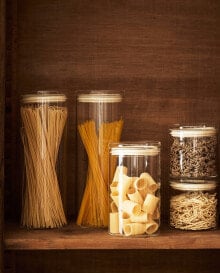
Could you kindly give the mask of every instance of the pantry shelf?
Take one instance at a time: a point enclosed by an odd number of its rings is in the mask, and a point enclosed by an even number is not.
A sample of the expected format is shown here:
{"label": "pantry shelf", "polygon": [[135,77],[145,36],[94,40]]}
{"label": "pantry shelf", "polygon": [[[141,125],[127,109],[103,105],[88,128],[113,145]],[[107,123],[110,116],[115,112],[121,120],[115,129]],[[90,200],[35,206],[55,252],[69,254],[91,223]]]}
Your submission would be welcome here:
{"label": "pantry shelf", "polygon": [[90,228],[79,228],[73,221],[66,226],[60,229],[42,230],[28,230],[20,228],[17,224],[6,224],[5,231],[5,250],[12,250],[65,250],[88,249],[220,249],[220,231],[219,229],[212,231],[192,231],[188,232],[176,230],[172,230],[166,227],[162,227],[159,235],[153,237],[141,238],[129,238],[109,235],[106,229],[99,230]]}

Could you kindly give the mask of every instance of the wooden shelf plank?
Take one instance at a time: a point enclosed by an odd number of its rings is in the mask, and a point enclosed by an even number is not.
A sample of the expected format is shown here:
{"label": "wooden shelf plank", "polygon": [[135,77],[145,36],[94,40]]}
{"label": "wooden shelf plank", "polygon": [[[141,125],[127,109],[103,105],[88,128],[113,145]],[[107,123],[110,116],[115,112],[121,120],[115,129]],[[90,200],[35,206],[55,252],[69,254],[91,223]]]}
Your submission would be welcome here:
{"label": "wooden shelf plank", "polygon": [[107,230],[104,229],[100,230],[89,228],[79,228],[75,223],[71,223],[65,227],[60,229],[42,230],[31,230],[21,229],[17,224],[6,224],[5,237],[4,241],[6,250],[48,250],[57,249],[62,250],[66,249],[70,250],[85,249],[220,249],[220,231],[219,229],[212,231],[182,231],[172,230],[165,227],[161,228],[160,234],[156,236],[143,238],[130,238],[118,236],[112,236],[108,234]]}

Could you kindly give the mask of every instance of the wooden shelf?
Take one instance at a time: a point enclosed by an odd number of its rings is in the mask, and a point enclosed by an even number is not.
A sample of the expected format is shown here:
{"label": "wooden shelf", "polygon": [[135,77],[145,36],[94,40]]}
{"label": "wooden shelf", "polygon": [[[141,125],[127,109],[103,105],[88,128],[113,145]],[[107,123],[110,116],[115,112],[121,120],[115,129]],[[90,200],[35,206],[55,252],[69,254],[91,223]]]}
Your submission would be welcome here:
{"label": "wooden shelf", "polygon": [[57,249],[61,250],[92,249],[220,249],[220,231],[219,229],[212,231],[181,231],[168,229],[167,227],[162,227],[159,235],[145,238],[129,238],[109,235],[106,229],[99,230],[88,228],[80,228],[75,223],[71,223],[65,227],[60,229],[42,230],[28,230],[20,228],[17,224],[7,224],[5,228],[5,246],[6,250],[50,250]]}

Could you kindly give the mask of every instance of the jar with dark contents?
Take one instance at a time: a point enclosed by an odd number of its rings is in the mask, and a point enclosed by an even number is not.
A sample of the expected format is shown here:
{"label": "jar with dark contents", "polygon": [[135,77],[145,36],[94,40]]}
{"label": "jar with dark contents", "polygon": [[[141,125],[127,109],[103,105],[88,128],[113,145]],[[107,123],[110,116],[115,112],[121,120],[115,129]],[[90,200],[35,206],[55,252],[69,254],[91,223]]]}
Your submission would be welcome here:
{"label": "jar with dark contents", "polygon": [[217,192],[218,194],[217,186],[217,182],[215,181],[200,180],[199,183],[191,183],[191,181],[185,181],[185,183],[181,183],[180,181],[174,181],[170,182],[171,197],[170,198],[170,226],[177,229],[186,230],[202,230],[215,229],[217,226],[218,212],[217,205],[218,201]]}
{"label": "jar with dark contents", "polygon": [[183,178],[204,179],[215,178],[217,175],[216,163],[217,145],[217,132],[214,127],[200,126],[182,126],[175,128],[171,129],[170,132],[172,139],[171,147],[170,152],[170,178]]}

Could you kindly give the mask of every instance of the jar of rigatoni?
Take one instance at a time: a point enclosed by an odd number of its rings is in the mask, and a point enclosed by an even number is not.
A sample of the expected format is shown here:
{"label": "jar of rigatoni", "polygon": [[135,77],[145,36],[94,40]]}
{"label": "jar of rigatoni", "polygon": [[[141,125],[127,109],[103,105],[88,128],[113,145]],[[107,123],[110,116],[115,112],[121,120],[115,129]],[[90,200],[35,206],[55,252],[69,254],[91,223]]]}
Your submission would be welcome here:
{"label": "jar of rigatoni", "polygon": [[24,181],[22,197],[22,204],[21,225],[28,228],[55,228],[60,227],[66,224],[65,210],[66,186],[66,133],[67,115],[68,113],[66,103],[67,97],[62,93],[51,91],[39,91],[35,93],[22,95],[20,108],[21,120],[21,137],[23,146],[24,164]]}
{"label": "jar of rigatoni", "polygon": [[109,163],[109,143],[120,141],[123,125],[123,121],[121,113],[122,93],[109,90],[96,90],[98,91],[84,92],[79,92],[77,99],[77,184],[77,205],[78,213],[76,223],[81,226],[101,228],[108,226],[108,185]]}
{"label": "jar of rigatoni", "polygon": [[160,142],[152,141],[137,143],[116,143],[110,145],[109,192],[109,233],[113,235],[136,236],[144,236],[157,234],[160,224],[160,150]]}

